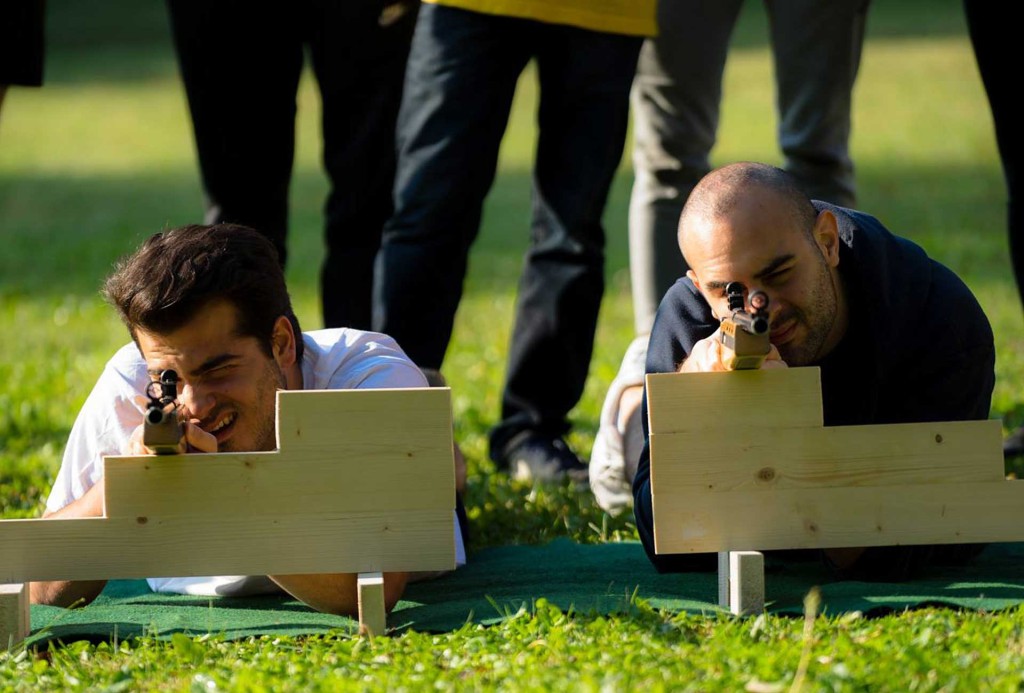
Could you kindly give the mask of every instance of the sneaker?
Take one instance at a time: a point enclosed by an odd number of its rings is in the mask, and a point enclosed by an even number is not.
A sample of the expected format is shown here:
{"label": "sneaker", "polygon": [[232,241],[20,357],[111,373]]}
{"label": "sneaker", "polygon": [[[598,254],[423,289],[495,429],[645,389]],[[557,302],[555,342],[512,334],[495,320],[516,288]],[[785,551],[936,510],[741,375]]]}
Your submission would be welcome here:
{"label": "sneaker", "polygon": [[626,351],[617,374],[610,386],[603,404],[598,432],[592,449],[589,473],[589,482],[597,504],[606,512],[614,517],[633,505],[631,471],[635,473],[636,460],[626,461],[624,455],[626,431],[620,429],[619,420],[620,402],[624,390],[629,387],[643,386],[644,382],[648,335],[643,335],[634,339]]}
{"label": "sneaker", "polygon": [[536,482],[559,482],[567,479],[576,484],[586,484],[588,479],[588,468],[560,437],[549,437],[533,433],[526,433],[512,440],[503,459],[511,477],[519,481]]}
{"label": "sneaker", "polygon": [[1020,426],[1005,439],[1003,446],[1004,458],[1020,456],[1024,456],[1024,426]]}

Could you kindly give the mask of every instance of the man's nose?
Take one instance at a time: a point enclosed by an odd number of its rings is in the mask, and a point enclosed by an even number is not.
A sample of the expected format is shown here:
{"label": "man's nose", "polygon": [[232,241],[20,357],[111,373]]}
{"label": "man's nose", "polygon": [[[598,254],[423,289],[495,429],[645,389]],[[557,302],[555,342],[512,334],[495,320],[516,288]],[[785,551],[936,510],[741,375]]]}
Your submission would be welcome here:
{"label": "man's nose", "polygon": [[179,398],[179,403],[190,416],[201,419],[205,418],[210,411],[214,403],[214,399],[208,389],[196,384],[187,382],[183,384]]}
{"label": "man's nose", "polygon": [[784,306],[780,304],[774,303],[770,305],[768,313],[769,324],[773,326],[782,320],[786,318],[786,310]]}
{"label": "man's nose", "polygon": [[[774,324],[783,312],[784,308],[766,289],[756,289],[750,291],[747,296],[746,310],[751,313],[755,313],[760,309],[766,312],[770,324]],[[763,295],[751,301],[751,296],[759,291]]]}

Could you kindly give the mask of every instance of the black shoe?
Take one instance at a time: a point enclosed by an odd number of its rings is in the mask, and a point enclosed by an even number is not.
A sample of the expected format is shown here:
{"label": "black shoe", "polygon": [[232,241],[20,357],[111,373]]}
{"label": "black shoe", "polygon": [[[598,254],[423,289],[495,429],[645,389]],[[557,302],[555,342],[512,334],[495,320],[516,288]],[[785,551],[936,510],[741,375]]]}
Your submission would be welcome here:
{"label": "black shoe", "polygon": [[535,482],[558,482],[567,479],[577,484],[589,484],[588,466],[584,464],[560,437],[553,438],[531,433],[527,433],[512,439],[501,461],[513,479],[522,481]]}
{"label": "black shoe", "polygon": [[1003,446],[1004,458],[1020,456],[1024,456],[1024,426],[1020,426],[1005,439]]}

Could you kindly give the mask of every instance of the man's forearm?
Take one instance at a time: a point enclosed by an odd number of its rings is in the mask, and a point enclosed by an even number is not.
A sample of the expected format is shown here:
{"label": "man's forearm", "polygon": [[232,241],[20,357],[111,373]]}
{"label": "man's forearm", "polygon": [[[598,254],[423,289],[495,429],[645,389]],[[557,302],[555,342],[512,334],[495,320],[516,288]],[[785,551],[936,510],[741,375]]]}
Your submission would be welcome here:
{"label": "man's forearm", "polygon": [[[352,573],[338,573],[336,574],[316,574],[272,575],[271,579],[292,596],[318,611],[337,615],[354,616],[358,615],[357,575]],[[384,573],[384,587],[385,607],[389,612],[401,597],[408,579],[408,573],[402,572]]]}
{"label": "man's forearm", "polygon": [[58,510],[44,512],[43,519],[72,519],[92,517],[102,517],[104,513],[104,490],[102,481],[87,490],[83,495]]}
{"label": "man's forearm", "polygon": [[[88,604],[101,592],[107,580],[92,580],[90,581],[56,581],[34,582],[30,583],[30,599],[33,603],[65,607]],[[43,519],[70,519],[102,516],[104,503],[103,486],[101,482],[88,490],[84,495],[57,511],[44,513]]]}
{"label": "man's forearm", "polygon": [[106,580],[96,580],[94,581],[57,581],[35,582],[30,583],[30,602],[37,604],[65,607],[78,606],[83,606],[93,601],[100,593],[106,584]]}

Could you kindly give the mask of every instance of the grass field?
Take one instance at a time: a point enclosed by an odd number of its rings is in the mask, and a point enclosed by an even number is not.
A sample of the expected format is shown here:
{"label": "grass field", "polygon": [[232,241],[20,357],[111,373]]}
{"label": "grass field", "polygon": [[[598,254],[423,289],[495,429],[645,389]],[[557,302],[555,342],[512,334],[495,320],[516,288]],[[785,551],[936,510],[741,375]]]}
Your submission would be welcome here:
{"label": "grass field", "polygon": [[[822,617],[811,623],[776,617],[746,620],[661,614],[643,604],[613,617],[563,614],[543,603],[492,628],[471,627],[440,635],[410,634],[369,643],[349,638],[142,641],[104,645],[73,644],[42,660],[24,652],[0,653],[0,690],[73,689],[254,690],[475,688],[525,690],[737,689],[760,690],[1016,690],[1024,687],[1024,611],[990,614],[927,610],[878,618]],[[176,73],[163,4],[113,0],[93,6],[67,0],[49,0],[49,50],[44,88],[10,90],[0,119],[0,501],[6,519],[39,515],[75,415],[109,355],[128,337],[97,292],[115,259],[160,228],[198,221],[202,214],[202,199],[184,95]],[[992,414],[1008,427],[1024,424],[1024,319],[1009,264],[1005,224],[1005,194],[988,109],[956,0],[878,0],[873,6],[855,100],[853,148],[862,207],[963,275],[991,319],[999,351]],[[475,548],[508,543],[539,543],[561,535],[588,542],[635,539],[630,517],[606,518],[587,495],[556,488],[537,495],[496,471],[486,457],[486,434],[497,417],[516,283],[527,239],[536,96],[532,70],[521,81],[495,184],[491,191],[445,367],[454,395],[457,434],[470,465],[469,509]],[[748,2],[730,54],[716,164],[749,158],[778,164],[770,62],[762,5]],[[626,243],[626,212],[631,181],[628,147],[606,211],[608,283],[586,393],[572,415],[571,443],[586,457],[592,444],[602,399],[632,334]],[[318,96],[308,73],[301,84],[288,277],[299,316],[306,329],[320,327],[318,270],[322,252],[321,209],[327,187],[319,166]]]}

